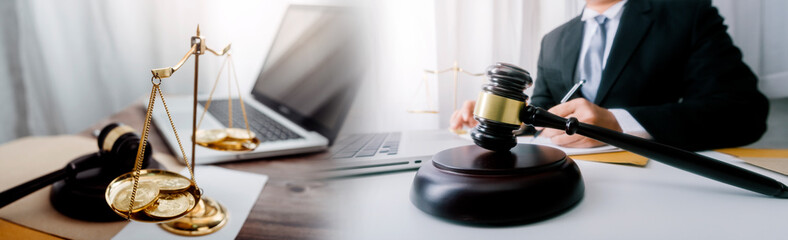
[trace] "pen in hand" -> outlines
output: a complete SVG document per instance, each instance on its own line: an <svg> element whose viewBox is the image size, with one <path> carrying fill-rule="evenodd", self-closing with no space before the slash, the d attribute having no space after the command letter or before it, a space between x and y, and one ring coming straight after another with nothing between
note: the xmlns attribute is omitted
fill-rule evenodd
<svg viewBox="0 0 788 240"><path fill-rule="evenodd" d="M562 99L560 102L561 104L567 102L571 96L587 81L584 79L582 79L574 85ZM532 142L543 132L544 128L535 132L531 141Z"/></svg>

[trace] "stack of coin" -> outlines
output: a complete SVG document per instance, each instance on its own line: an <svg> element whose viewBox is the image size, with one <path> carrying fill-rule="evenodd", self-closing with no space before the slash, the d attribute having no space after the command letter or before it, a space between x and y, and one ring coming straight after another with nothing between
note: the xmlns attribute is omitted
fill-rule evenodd
<svg viewBox="0 0 788 240"><path fill-rule="evenodd" d="M179 215L195 205L195 199L191 193L184 191L192 185L190 180L182 177L160 176L152 176L146 179L157 183L162 193L153 206L145 209L145 213L152 217L163 218L173 217Z"/></svg>
<svg viewBox="0 0 788 240"><path fill-rule="evenodd" d="M130 212L129 210L132 188L133 190L133 172L127 173L114 180L107 189L106 198L109 204L119 215L142 221L154 222L171 220L185 215L195 207L201 196L201 192L191 180L178 174L162 170L155 170L147 169L141 171L135 199Z"/></svg>
<svg viewBox="0 0 788 240"><path fill-rule="evenodd" d="M196 131L195 139L196 143L201 144L210 144L219 142L227 138L228 135L226 131L220 129L202 130L202 129Z"/></svg>
<svg viewBox="0 0 788 240"><path fill-rule="evenodd" d="M226 131L228 137L239 140L248 140L256 137L254 133L255 132L248 131L247 129L233 128L227 128Z"/></svg>
<svg viewBox="0 0 788 240"><path fill-rule="evenodd" d="M198 130L196 136L196 143L201 146L216 150L227 151L249 151L253 150L258 146L259 142L254 133L246 129L238 128L228 128L224 129Z"/></svg>

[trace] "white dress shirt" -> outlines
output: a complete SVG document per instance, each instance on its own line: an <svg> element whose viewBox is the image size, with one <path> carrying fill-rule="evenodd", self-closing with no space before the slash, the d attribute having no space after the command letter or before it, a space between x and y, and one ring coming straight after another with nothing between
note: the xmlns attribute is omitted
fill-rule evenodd
<svg viewBox="0 0 788 240"><path fill-rule="evenodd" d="M580 68L584 63L585 56L588 51L589 45L594 34L599 26L597 22L592 19L602 14L608 18L607 23L606 39L604 53L602 61L602 67L605 68L610 51L619 26L624 7L627 0L623 0L610 7L604 13L599 13L591 9L586 7L583 11L581 19L584 23L584 31L580 54L577 66L577 72L583 71ZM614 116L625 133L645 138L650 139L653 138L632 115L627 111L623 109L608 109ZM579 81L579 79L574 80Z"/></svg>

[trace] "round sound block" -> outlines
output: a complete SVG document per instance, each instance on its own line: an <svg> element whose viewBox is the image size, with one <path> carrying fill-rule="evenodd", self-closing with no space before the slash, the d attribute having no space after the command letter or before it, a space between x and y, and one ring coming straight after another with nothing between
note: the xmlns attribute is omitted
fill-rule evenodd
<svg viewBox="0 0 788 240"><path fill-rule="evenodd" d="M452 148L440 152L433 157L431 164L424 164L418 171L413 182L410 199L415 206L426 213L441 218L465 224L480 225L509 225L529 223L557 215L575 205L583 196L584 186L579 169L572 159L568 158L564 152L551 147L529 144L519 144L508 152L494 152L474 145Z"/></svg>

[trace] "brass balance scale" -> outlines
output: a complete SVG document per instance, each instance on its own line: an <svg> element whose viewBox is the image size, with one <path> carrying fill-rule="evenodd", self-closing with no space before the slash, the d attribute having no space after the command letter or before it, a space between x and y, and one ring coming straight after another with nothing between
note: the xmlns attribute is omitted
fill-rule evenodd
<svg viewBox="0 0 788 240"><path fill-rule="evenodd" d="M457 111L457 100L459 81L459 72L474 77L483 77L485 73L471 73L462 68L460 68L457 61L455 61L452 67L441 70L434 70L424 69L423 71L422 80L414 93L414 97L410 99L416 100L420 98L415 95L418 95L423 85L424 88L426 107L424 108L419 108L411 107L411 109L407 110L408 113L425 114L435 114L439 113L433 103L430 95L429 84L427 77L429 74L434 75L436 80L438 79L438 75L450 71L453 73L453 107L452 111ZM411 105L415 105L412 102Z"/></svg>
<svg viewBox="0 0 788 240"><path fill-rule="evenodd" d="M452 111L457 111L457 101L459 81L459 72L474 77L480 77L484 76L484 73L471 73L462 68L460 68L457 61L455 61L452 67L441 70L432 70L424 69L423 71L422 80L412 98L415 101L420 98L416 96L420 91L422 86L424 86L426 108L412 108L406 111L409 113L420 114L435 114L439 113L432 101L430 94L429 83L426 77L430 74L434 75L436 80L438 79L438 75L450 71L453 73L453 107ZM465 134L468 132L464 129L450 130L459 135Z"/></svg>
<svg viewBox="0 0 788 240"><path fill-rule="evenodd" d="M239 100L246 125L246 129L233 128L231 124L227 129L197 130L199 125L196 120L199 56L209 52L217 56L227 56L222 67L228 66L228 74L235 73L231 55L227 52L231 49L229 44L220 52L208 48L198 26L196 36L191 36L191 49L175 66L152 70L152 88L140 143L136 157L134 170L118 177L109 184L105 193L105 199L109 206L119 215L130 220L145 222L158 223L163 229L176 234L188 236L199 236L216 232L224 226L228 220L227 210L218 202L203 196L203 192L196 183L194 170L196 143L207 148L224 151L252 151L260 142L249 129L239 88ZM156 95L160 96L191 178L170 171L150 169L140 170L149 132L152 113ZM195 62L193 114L192 115L192 142L191 163L186 155L160 87L163 78L168 78L184 64L193 54ZM212 96L220 78L218 76L210 95ZM210 97L205 108L207 112L210 103ZM230 105L230 118L232 118L232 106ZM236 86L239 87L236 76Z"/></svg>

